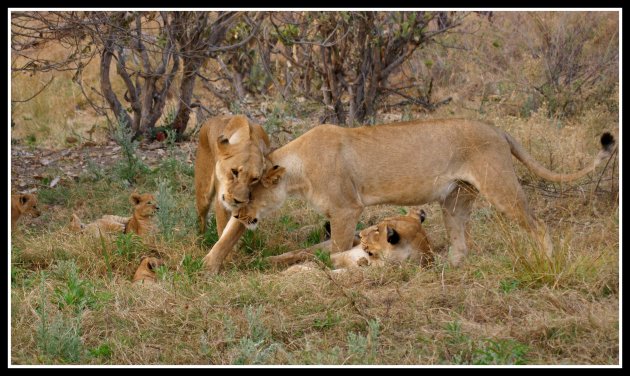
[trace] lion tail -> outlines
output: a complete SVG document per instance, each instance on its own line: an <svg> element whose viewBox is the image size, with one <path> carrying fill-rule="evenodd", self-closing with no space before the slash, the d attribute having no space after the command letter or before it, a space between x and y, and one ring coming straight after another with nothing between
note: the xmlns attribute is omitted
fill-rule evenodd
<svg viewBox="0 0 630 376"><path fill-rule="evenodd" d="M601 162L610 158L615 149L615 139L611 133L606 132L601 136L600 141L602 148L593 160L593 163L581 170L574 173L566 174L553 172L542 165L537 161L511 136L504 132L504 136L510 146L511 153L528 168L532 172L546 180L556 182L564 182L576 180L586 175L594 170Z"/></svg>

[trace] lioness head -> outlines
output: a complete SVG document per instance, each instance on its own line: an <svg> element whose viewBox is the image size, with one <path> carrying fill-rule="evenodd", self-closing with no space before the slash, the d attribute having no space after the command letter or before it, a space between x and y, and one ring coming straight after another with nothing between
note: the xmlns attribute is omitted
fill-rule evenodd
<svg viewBox="0 0 630 376"><path fill-rule="evenodd" d="M159 208L155 200L154 195L148 193L142 194L135 192L130 195L130 201L134 206L134 215L140 217L149 217L154 215Z"/></svg>
<svg viewBox="0 0 630 376"><path fill-rule="evenodd" d="M410 215L398 217L388 218L376 225L366 228L360 232L361 244L362 247L370 257L370 264L381 264L385 262L401 262L409 259L425 264L432 260L432 251L426 234L421 224L426 216L423 210L419 212L410 212Z"/></svg>
<svg viewBox="0 0 630 376"><path fill-rule="evenodd" d="M273 210L280 206L284 201L286 197L286 192L280 186L281 179L285 172L285 168L277 165L274 165L265 171L260 183L252 187L252 198L247 204L236 211L234 217L238 219L250 229L255 229L260 219L265 217L268 212Z"/></svg>
<svg viewBox="0 0 630 376"><path fill-rule="evenodd" d="M33 217L38 217L42 214L37 207L37 197L32 194L19 194L13 196L16 201L20 214L25 214L29 215Z"/></svg>
<svg viewBox="0 0 630 376"><path fill-rule="evenodd" d="M262 137L251 128L246 117L242 116L235 116L227 124L223 134L219 136L216 142L219 155L216 165L216 176L218 183L218 197L226 209L231 210L236 209L249 202L251 188L257 184L260 180L266 165L265 154L267 147Z"/></svg>

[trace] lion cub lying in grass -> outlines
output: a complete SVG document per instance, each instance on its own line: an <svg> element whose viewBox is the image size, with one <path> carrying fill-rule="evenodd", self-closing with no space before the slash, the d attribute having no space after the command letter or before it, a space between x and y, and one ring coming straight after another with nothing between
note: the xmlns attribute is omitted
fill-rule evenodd
<svg viewBox="0 0 630 376"><path fill-rule="evenodd" d="M131 217L124 217L113 215L105 215L93 222L88 224L83 224L77 215L73 214L69 227L72 231L86 233L96 237L107 234L118 233L128 233L132 232L142 237L146 236L154 231L153 217L159 208L153 195L148 193L140 194L135 192L130 195L130 200L134 207L134 211Z"/></svg>
<svg viewBox="0 0 630 376"><path fill-rule="evenodd" d="M156 274L155 270L161 266L165 263L163 261L155 257L142 256L140 264L133 277L132 283L138 283L143 284L156 282Z"/></svg>
<svg viewBox="0 0 630 376"><path fill-rule="evenodd" d="M13 194L11 197L11 227L13 231L16 227L17 222L21 215L25 214L29 215L33 217L39 217L41 214L37 207L37 197L32 194Z"/></svg>
<svg viewBox="0 0 630 376"><path fill-rule="evenodd" d="M359 233L360 244L346 251L331 254L330 258L334 269L339 270L360 266L377 265L383 265L387 263L400 263L407 260L425 266L433 262L433 253L431 245L422 225L426 217L425 211L414 207L407 215L386 218L376 225L364 229ZM321 244L305 250L301 250L268 258L272 262L291 262L299 259L312 258L312 251L321 248ZM295 265L286 270L285 273L315 268L311 263Z"/></svg>

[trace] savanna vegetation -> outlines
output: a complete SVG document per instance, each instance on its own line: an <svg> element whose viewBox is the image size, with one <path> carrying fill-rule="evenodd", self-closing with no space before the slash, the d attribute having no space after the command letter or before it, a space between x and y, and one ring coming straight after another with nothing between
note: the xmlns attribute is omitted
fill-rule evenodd
<svg viewBox="0 0 630 376"><path fill-rule="evenodd" d="M616 365L620 364L619 166L617 153L591 176L573 183L555 184L538 179L515 160L516 170L535 214L549 225L555 249L553 260L546 259L521 229L479 198L470 224L470 252L462 266L453 269L446 260L447 237L438 204L426 205L425 229L437 252L436 263L427 268L409 264L362 268L343 274L330 274L325 253L318 253L320 269L283 276L265 258L323 241L325 218L298 200L292 200L243 237L218 276L205 275L201 261L218 237L214 225L199 236L194 200L193 159L197 133L205 118L222 114L244 114L263 125L277 148L324 121L350 127L402 120L463 117L488 121L513 134L539 162L556 171L570 172L586 166L597 152L599 135L610 130L619 141L619 12L208 12L57 12L15 11L11 13L11 191L37 193L42 216L21 218L10 239L10 335L12 364L204 364L525 365ZM104 214L131 215L129 196L132 191L155 193L159 208L155 220L159 233L144 241L132 233L96 238L67 230L73 213L88 222ZM159 256L165 264L157 269L157 284L131 284L133 274L143 255ZM377 205L364 210L359 227L368 226L408 208ZM72 173L47 157L52 151L65 150L82 158L80 173ZM112 163L93 150L111 144ZM30 175L36 179L20 185Z"/></svg>

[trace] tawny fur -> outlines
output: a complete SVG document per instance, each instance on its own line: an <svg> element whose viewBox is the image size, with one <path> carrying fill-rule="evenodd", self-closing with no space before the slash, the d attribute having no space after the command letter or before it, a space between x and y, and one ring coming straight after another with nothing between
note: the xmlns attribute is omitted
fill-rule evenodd
<svg viewBox="0 0 630 376"><path fill-rule="evenodd" d="M194 167L196 205L201 233L205 232L207 217L211 204L213 201L217 225L218 234L221 235L229 218L231 210L248 201L250 193L250 186L259 179L264 171L266 162L264 156L269 152L270 142L267 135L261 126L250 121L244 116L221 116L209 119L205 123L200 129L199 138Z"/></svg>
<svg viewBox="0 0 630 376"><path fill-rule="evenodd" d="M156 274L155 270L160 266L164 264L162 260L154 257L142 257L140 264L135 273L132 282L135 283L152 283L156 282Z"/></svg>
<svg viewBox="0 0 630 376"><path fill-rule="evenodd" d="M276 166L267 170L262 183L252 189L252 200L236 214L237 218L252 228L271 212L281 206L289 196L301 197L331 220L332 253L351 248L355 227L365 206L384 204L415 206L438 201L441 205L450 242L449 261L456 267L467 253L465 230L475 198L479 193L500 211L526 229L546 253L548 257L552 256L553 248L546 224L535 217L529 208L512 163L512 154L534 173L551 181L568 181L583 177L611 155L615 145L612 136L602 137L602 149L589 166L573 174L559 174L548 170L538 163L505 131L483 122L461 119L404 122L355 128L344 128L332 125L317 126L293 141L269 154L268 159ZM229 239L220 239L206 257L208 270L216 272L225 256L238 239L232 237L238 233L233 230Z"/></svg>
<svg viewBox="0 0 630 376"><path fill-rule="evenodd" d="M367 228L359 232L359 241L352 249L342 252L332 253L330 257L334 269L338 269L372 265L383 265L387 263L400 263L408 260L426 267L433 259L433 253L431 245L422 224L425 214L420 208L414 208L406 215L386 218L376 225ZM301 250L289 252L277 256L267 257L268 261L274 264L290 264L314 258L315 249L323 249L328 242L324 242L314 246ZM395 239L389 239L388 233L396 234Z"/></svg>
<svg viewBox="0 0 630 376"><path fill-rule="evenodd" d="M11 227L13 231L16 227L18 219L23 215L29 215L33 217L38 217L42 214L37 207L38 200L36 196L32 194L13 194L11 197Z"/></svg>
<svg viewBox="0 0 630 376"><path fill-rule="evenodd" d="M130 196L130 201L134 206L134 210L131 217L124 217L113 215L105 215L93 222L88 224L83 224L75 213L74 213L68 229L77 232L82 232L97 237L104 235L119 233L134 233L144 238L155 231L155 226L153 222L153 218L158 208L154 195L148 193L140 194L134 192Z"/></svg>

